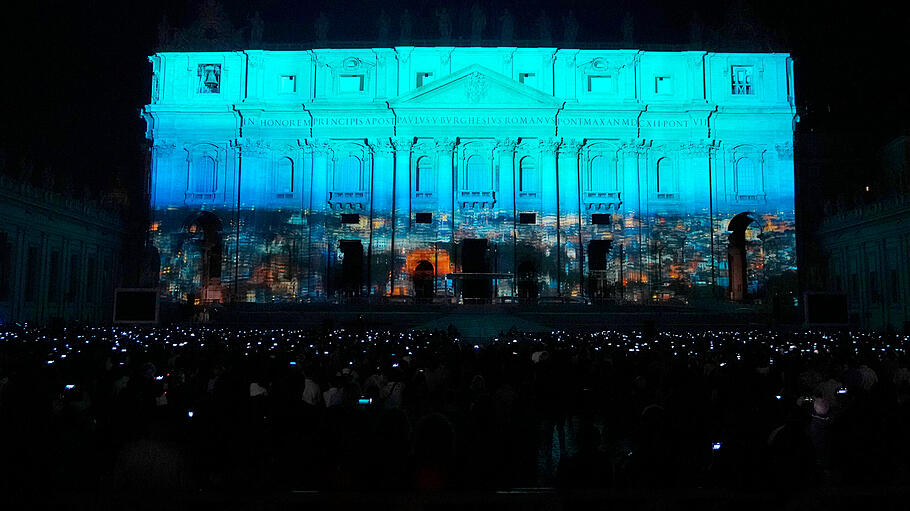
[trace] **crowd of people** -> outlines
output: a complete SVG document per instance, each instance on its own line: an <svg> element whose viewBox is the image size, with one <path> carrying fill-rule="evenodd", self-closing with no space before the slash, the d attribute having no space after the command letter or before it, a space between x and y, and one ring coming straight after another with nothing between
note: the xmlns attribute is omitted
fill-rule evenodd
<svg viewBox="0 0 910 511"><path fill-rule="evenodd" d="M547 333L508 332L480 345L462 340L455 331L228 329L213 327L102 328L52 330L6 325L0 334L0 449L4 454L1 492L27 492L40 487L126 491L415 489L420 488L479 489L553 486L557 488L726 488L753 489L904 484L910 481L910 378L907 353L909 337L866 333L744 331Z"/></svg>

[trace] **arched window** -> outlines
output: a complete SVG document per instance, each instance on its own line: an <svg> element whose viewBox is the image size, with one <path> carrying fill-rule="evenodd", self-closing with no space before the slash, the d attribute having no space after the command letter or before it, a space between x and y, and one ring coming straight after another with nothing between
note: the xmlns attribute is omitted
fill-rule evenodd
<svg viewBox="0 0 910 511"><path fill-rule="evenodd" d="M674 194L677 190L677 183L675 170L671 161L667 158L662 158L657 162L656 183L657 194Z"/></svg>
<svg viewBox="0 0 910 511"><path fill-rule="evenodd" d="M362 161L357 157L352 155L344 158L337 165L333 183L335 191L361 191L361 183Z"/></svg>
<svg viewBox="0 0 910 511"><path fill-rule="evenodd" d="M487 191L492 189L492 175L489 163L481 156L475 155L468 158L466 165L466 189L470 191Z"/></svg>
<svg viewBox="0 0 910 511"><path fill-rule="evenodd" d="M755 163L751 158L744 157L737 160L735 168L736 186L737 195L756 195L760 193L760 184Z"/></svg>
<svg viewBox="0 0 910 511"><path fill-rule="evenodd" d="M425 193L433 191L435 183L435 176L432 159L426 155L418 159L416 167L415 186L415 191Z"/></svg>
<svg viewBox="0 0 910 511"><path fill-rule="evenodd" d="M608 157L604 156L595 156L590 163L589 191L615 191L617 188L617 183L615 167Z"/></svg>
<svg viewBox="0 0 910 511"><path fill-rule="evenodd" d="M193 161L190 179L190 189L192 193L201 194L214 194L216 189L216 163L213 157L206 155L199 155Z"/></svg>
<svg viewBox="0 0 910 511"><path fill-rule="evenodd" d="M277 194L292 194L294 191L294 163L292 159L288 157L284 157L279 160L272 176L272 189Z"/></svg>
<svg viewBox="0 0 910 511"><path fill-rule="evenodd" d="M536 162L534 158L530 157L525 157L520 160L519 171L519 192L536 192L538 187L538 176Z"/></svg>

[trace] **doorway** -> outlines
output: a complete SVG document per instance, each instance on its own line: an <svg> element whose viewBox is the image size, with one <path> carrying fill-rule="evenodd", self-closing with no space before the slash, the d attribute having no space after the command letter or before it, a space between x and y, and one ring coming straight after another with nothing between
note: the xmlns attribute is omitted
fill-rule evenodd
<svg viewBox="0 0 910 511"><path fill-rule="evenodd" d="M413 281L415 292L415 298L418 303L431 303L434 295L434 285L435 273L433 265L428 261L422 260L418 262L413 274Z"/></svg>
<svg viewBox="0 0 910 511"><path fill-rule="evenodd" d="M490 278L483 275L489 273L488 248L488 239L482 238L480 239L464 239L462 250L462 272L468 274L473 274L466 277L463 284L463 298L466 303L485 303L490 301L492 292L492 283Z"/></svg>
<svg viewBox="0 0 910 511"><path fill-rule="evenodd" d="M613 282L613 276L608 269L608 255L612 247L612 240L591 240L588 245L588 268L589 272L588 289L589 296L592 300L601 301L610 298L610 292Z"/></svg>
<svg viewBox="0 0 910 511"><path fill-rule="evenodd" d="M360 240L341 240L339 248L342 254L341 271L341 290L345 298L361 296L362 288L363 262L363 246Z"/></svg>

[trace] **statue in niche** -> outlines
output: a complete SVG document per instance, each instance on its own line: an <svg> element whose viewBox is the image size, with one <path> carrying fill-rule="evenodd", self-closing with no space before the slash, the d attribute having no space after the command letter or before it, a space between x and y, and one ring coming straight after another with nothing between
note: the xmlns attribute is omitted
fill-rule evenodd
<svg viewBox="0 0 910 511"><path fill-rule="evenodd" d="M471 27L471 37L472 43L477 44L481 42L486 22L486 16L482 8L479 3L474 3L471 10L471 18L472 22Z"/></svg>
<svg viewBox="0 0 910 511"><path fill-rule="evenodd" d="M510 11L506 8L500 17L501 35L502 43L507 44L512 42L514 34L514 19Z"/></svg>
<svg viewBox="0 0 910 511"><path fill-rule="evenodd" d="M410 12L409 9L405 8L401 15L400 22L400 38L401 42L411 42L413 23L413 17Z"/></svg>
<svg viewBox="0 0 910 511"><path fill-rule="evenodd" d="M264 21L261 16L259 11L256 11L250 21L251 26L250 31L250 41L251 45L259 45L262 41L264 30Z"/></svg>
<svg viewBox="0 0 910 511"><path fill-rule="evenodd" d="M575 43L577 39L579 29L579 25L577 19L574 15L573 11L569 10L567 14L563 16L564 33L563 38L564 42L570 44L570 45Z"/></svg>
<svg viewBox="0 0 910 511"><path fill-rule="evenodd" d="M630 45L634 44L634 19L632 14L627 11L624 16L622 23L621 29L623 41L623 44L631 46Z"/></svg>
<svg viewBox="0 0 910 511"><path fill-rule="evenodd" d="M327 14L323 11L317 18L314 23L314 28L315 34L317 41L323 42L327 41L328 37L329 28L330 22Z"/></svg>
<svg viewBox="0 0 910 511"><path fill-rule="evenodd" d="M552 41L552 36L550 20L545 10L541 9L541 10L536 23L540 34L540 40L542 44L550 44Z"/></svg>
<svg viewBox="0 0 910 511"><path fill-rule="evenodd" d="M389 40L389 35L391 23L391 20L385 9L382 9L377 20L378 32L378 40L383 43L387 43Z"/></svg>
<svg viewBox="0 0 910 511"><path fill-rule="evenodd" d="M451 41L452 29L451 18L448 9L443 7L436 10L435 15L437 19L440 35L440 39L445 42Z"/></svg>

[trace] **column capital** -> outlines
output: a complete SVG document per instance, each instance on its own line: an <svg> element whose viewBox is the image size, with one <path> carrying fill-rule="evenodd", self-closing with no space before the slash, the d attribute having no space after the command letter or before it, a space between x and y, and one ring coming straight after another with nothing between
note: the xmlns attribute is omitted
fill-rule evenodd
<svg viewBox="0 0 910 511"><path fill-rule="evenodd" d="M256 138L237 138L234 144L236 148L240 150L241 154L251 156L259 156L267 154L271 149L269 141Z"/></svg>
<svg viewBox="0 0 910 511"><path fill-rule="evenodd" d="M451 153L454 149L457 143L454 138L446 137L435 139L435 145L437 152Z"/></svg>
<svg viewBox="0 0 910 511"><path fill-rule="evenodd" d="M577 155L581 150L584 145L584 141L579 139L571 138L567 138L562 141L562 143L559 148L559 152L564 155Z"/></svg>
<svg viewBox="0 0 910 511"><path fill-rule="evenodd" d="M496 139L496 143L494 149L504 151L510 152L514 152L518 143L518 139L514 137L505 137Z"/></svg>
<svg viewBox="0 0 910 511"><path fill-rule="evenodd" d="M384 138L374 138L367 140L367 144L371 150L375 154L380 154L385 155L389 154L393 151L393 147L390 139Z"/></svg>
<svg viewBox="0 0 910 511"><path fill-rule="evenodd" d="M173 154L177 147L175 143L167 141L156 141L152 148L157 156L165 157L169 157Z"/></svg>
<svg viewBox="0 0 910 511"><path fill-rule="evenodd" d="M556 153L559 149L563 142L560 137L543 137L539 139L539 146L541 151L545 152Z"/></svg>
<svg viewBox="0 0 910 511"><path fill-rule="evenodd" d="M307 146L313 151L314 155L324 156L330 153L332 149L331 143L323 139L307 139Z"/></svg>
<svg viewBox="0 0 910 511"><path fill-rule="evenodd" d="M621 145L621 150L625 155L630 156L642 156L648 154L649 147L644 141L638 140L632 140L627 142L626 142Z"/></svg>
<svg viewBox="0 0 910 511"><path fill-rule="evenodd" d="M681 145L681 149L683 154L689 157L702 157L709 156L714 147L705 141L699 141L695 142L688 142Z"/></svg>
<svg viewBox="0 0 910 511"><path fill-rule="evenodd" d="M792 142L784 142L775 146L779 159L793 159L793 146Z"/></svg>
<svg viewBox="0 0 910 511"><path fill-rule="evenodd" d="M409 151L414 143L414 137L393 137L390 142L395 151Z"/></svg>

